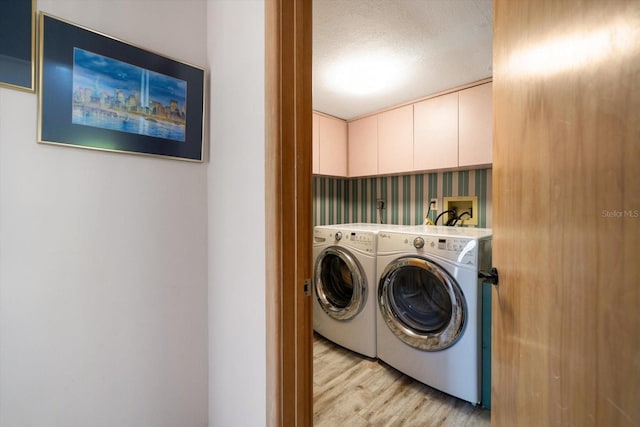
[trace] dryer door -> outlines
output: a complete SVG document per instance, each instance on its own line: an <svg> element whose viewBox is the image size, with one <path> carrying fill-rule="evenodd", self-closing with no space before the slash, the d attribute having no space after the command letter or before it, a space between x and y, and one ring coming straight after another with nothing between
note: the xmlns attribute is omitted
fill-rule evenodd
<svg viewBox="0 0 640 427"><path fill-rule="evenodd" d="M316 259L314 271L314 289L317 300L324 311L331 317L338 320L348 320L357 315L365 305L367 293L367 287L366 278L358 261L349 251L340 247L328 247L320 253Z"/></svg>
<svg viewBox="0 0 640 427"><path fill-rule="evenodd" d="M402 257L389 264L380 279L378 291L378 302L381 315L388 327L400 340L417 349L428 351L442 350L454 344L460 337L467 322L467 310L462 290L453 277L437 264L429 260L417 257Z"/></svg>

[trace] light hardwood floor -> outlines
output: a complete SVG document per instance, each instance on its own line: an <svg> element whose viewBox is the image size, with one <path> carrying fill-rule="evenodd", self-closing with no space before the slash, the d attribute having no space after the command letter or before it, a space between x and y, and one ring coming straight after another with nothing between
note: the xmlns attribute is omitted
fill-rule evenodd
<svg viewBox="0 0 640 427"><path fill-rule="evenodd" d="M336 345L315 333L313 350L314 366L314 427L407 426L425 427L438 426L463 426L486 427L490 426L490 411L478 407L429 387L414 380L382 362L364 357Z"/></svg>

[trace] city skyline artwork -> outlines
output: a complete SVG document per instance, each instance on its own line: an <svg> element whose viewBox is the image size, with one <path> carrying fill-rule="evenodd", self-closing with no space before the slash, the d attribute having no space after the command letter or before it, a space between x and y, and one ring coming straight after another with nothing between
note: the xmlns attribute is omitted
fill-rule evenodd
<svg viewBox="0 0 640 427"><path fill-rule="evenodd" d="M187 82L185 81L75 47L73 63L73 81L72 124L81 125L120 131L185 142L186 120Z"/></svg>

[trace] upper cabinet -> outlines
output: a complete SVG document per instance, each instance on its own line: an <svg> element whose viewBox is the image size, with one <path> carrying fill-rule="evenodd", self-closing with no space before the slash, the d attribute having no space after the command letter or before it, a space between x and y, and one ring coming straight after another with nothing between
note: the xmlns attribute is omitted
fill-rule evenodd
<svg viewBox="0 0 640 427"><path fill-rule="evenodd" d="M320 153L319 146L320 142L319 138L320 132L319 125L320 115L313 112L312 119L312 174L319 174L320 172L319 163L320 165Z"/></svg>
<svg viewBox="0 0 640 427"><path fill-rule="evenodd" d="M414 147L413 170L426 170L450 168L458 167L458 92L452 93L428 99L414 104Z"/></svg>
<svg viewBox="0 0 640 427"><path fill-rule="evenodd" d="M313 173L317 174L343 177L347 177L347 125L346 121L316 113L313 113Z"/></svg>
<svg viewBox="0 0 640 427"><path fill-rule="evenodd" d="M492 83L485 83L476 86L427 99L348 122L320 114L314 113L313 153L314 157L313 172L317 174L356 177L482 166L492 164Z"/></svg>
<svg viewBox="0 0 640 427"><path fill-rule="evenodd" d="M411 171L413 167L413 105L408 105L380 113L378 116L378 174L384 174L400 173Z"/></svg>
<svg viewBox="0 0 640 427"><path fill-rule="evenodd" d="M461 90L459 94L459 167L487 165L492 163L492 143L493 137L492 128L492 83L488 83Z"/></svg>
<svg viewBox="0 0 640 427"><path fill-rule="evenodd" d="M374 175L378 174L378 114L360 119L352 121L348 123L348 173L350 177Z"/></svg>

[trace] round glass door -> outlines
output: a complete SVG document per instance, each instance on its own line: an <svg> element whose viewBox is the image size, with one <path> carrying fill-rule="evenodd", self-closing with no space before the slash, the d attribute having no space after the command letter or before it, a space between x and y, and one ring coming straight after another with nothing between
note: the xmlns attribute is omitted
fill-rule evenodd
<svg viewBox="0 0 640 427"><path fill-rule="evenodd" d="M378 302L383 319L392 332L401 340L412 347L428 351L442 350L454 344L462 334L466 321L466 307L462 291L457 283L446 271L436 264L425 259L413 257L404 257L396 260L387 266L380 280L378 292Z"/></svg>
<svg viewBox="0 0 640 427"><path fill-rule="evenodd" d="M314 288L316 299L324 311L331 317L338 320L348 320L357 315L363 309L366 299L367 285L361 266L349 252L338 247L328 247L317 258L314 270Z"/></svg>

